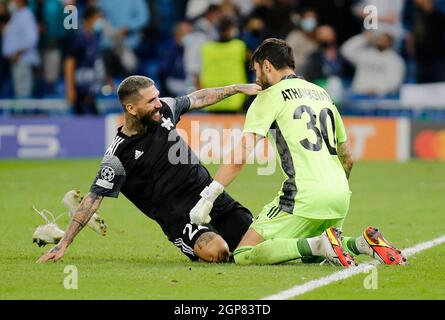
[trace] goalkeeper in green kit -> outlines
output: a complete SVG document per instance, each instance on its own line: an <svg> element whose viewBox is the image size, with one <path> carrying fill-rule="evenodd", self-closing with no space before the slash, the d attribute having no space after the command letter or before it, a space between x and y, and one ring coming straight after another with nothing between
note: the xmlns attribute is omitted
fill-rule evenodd
<svg viewBox="0 0 445 320"><path fill-rule="evenodd" d="M221 165L212 183L202 191L199 201L190 213L191 221L196 224L208 223L210 219L209 215L214 201L242 170L248 156L255 148L258 143L267 136L273 141L278 152L285 179L277 196L271 203L267 204L246 233L234 253L235 262L239 264L275 264L300 259L306 262L316 262L324 259L329 262L347 267L356 265L353 257L360 254L367 254L386 264L402 265L406 263L406 259L399 250L386 240L378 229L369 226L358 238L341 237L341 230L348 212L351 194L348 181L353 164L348 145L346 131L338 110L325 90L296 76L292 50L285 41L277 39L266 39L252 56L251 66L256 72L257 82L263 89L252 104L247 114L242 140L232 152L231 159L240 159L239 163Z"/></svg>

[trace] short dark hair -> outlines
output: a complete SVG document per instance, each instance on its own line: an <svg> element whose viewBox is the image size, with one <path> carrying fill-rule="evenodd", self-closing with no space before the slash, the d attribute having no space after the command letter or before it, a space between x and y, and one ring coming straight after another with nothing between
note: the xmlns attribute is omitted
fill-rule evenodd
<svg viewBox="0 0 445 320"><path fill-rule="evenodd" d="M206 15L216 13L221 11L221 6L216 4L210 4L207 8L205 12L204 11L204 15Z"/></svg>
<svg viewBox="0 0 445 320"><path fill-rule="evenodd" d="M85 8L82 18L83 16L83 20L89 20L95 16L101 13L101 12L97 7L93 5L90 5L86 7L86 10Z"/></svg>
<svg viewBox="0 0 445 320"><path fill-rule="evenodd" d="M225 16L219 21L218 26L218 31L221 35L222 34L230 30L231 28L236 27L236 23L235 22L232 18L228 16Z"/></svg>
<svg viewBox="0 0 445 320"><path fill-rule="evenodd" d="M251 59L251 63L250 65L251 69L254 69L254 62L261 64L266 60L267 60L273 65L275 69L280 70L287 68L295 69L295 63L292 48L284 40L273 38L265 39L262 44L256 49Z"/></svg>
<svg viewBox="0 0 445 320"><path fill-rule="evenodd" d="M130 76L123 80L119 86L117 91L120 102L125 111L125 106L129 100L138 100L142 98L138 90L148 88L154 85L154 81L148 77L142 76Z"/></svg>

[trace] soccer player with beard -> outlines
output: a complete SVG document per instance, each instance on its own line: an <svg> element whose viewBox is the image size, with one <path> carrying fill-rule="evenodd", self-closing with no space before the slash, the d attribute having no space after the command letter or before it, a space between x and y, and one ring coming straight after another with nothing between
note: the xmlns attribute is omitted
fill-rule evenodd
<svg viewBox="0 0 445 320"><path fill-rule="evenodd" d="M246 84L201 90L182 97L174 98L159 98L159 92L151 79L140 76L131 76L123 81L118 88L118 96L124 110L125 121L123 127L119 128L115 140L108 149L89 193L84 197L72 219L63 238L54 248L40 258L38 262L56 261L61 259L68 247L98 209L104 197L117 197L121 192L144 214L158 222L168 239L193 261L220 262L228 261L230 252L234 251L252 221L251 213L223 191L218 184L212 184L212 179L209 173L178 134L175 126L180 120L180 116L189 111L206 107L238 93L255 95L262 89L256 84ZM215 195L214 206L206 225L196 225L190 222L189 212L200 197L202 189L209 184Z"/></svg>
<svg viewBox="0 0 445 320"><path fill-rule="evenodd" d="M258 142L268 136L274 141L281 161L281 167L285 177L281 189L273 201L267 204L251 226L234 253L235 262L239 264L274 264L299 259L309 262L320 261L320 258L346 267L355 265L353 255L367 254L386 264L405 264L406 260L400 252L384 238L378 229L369 226L358 238L341 237L341 229L348 212L351 193L348 182L353 163L348 146L346 132L338 110L324 89L296 76L292 50L285 41L277 39L268 39L253 54L251 64L256 73L257 82L263 89L258 95L247 113L242 141L230 154L231 158L242 159L239 164L223 164L218 171L212 184L203 190L202 197L190 213L191 221L198 224L205 220L212 207L212 202L215 196L214 190L221 190L232 182L241 171L248 156Z"/></svg>

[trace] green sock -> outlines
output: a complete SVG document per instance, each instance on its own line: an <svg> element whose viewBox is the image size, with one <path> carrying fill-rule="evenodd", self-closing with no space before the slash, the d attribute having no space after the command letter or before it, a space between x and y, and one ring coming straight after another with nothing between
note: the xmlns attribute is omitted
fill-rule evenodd
<svg viewBox="0 0 445 320"><path fill-rule="evenodd" d="M300 253L302 257L310 257L314 256L311 248L308 241L305 239L299 239L297 243L297 246Z"/></svg>
<svg viewBox="0 0 445 320"><path fill-rule="evenodd" d="M299 239L274 239L272 240L267 240L254 247L241 247L235 250L234 255L235 263L243 265L255 264L259 265L276 264L294 260L303 257L299 250L300 248ZM302 246L304 249L304 244Z"/></svg>
<svg viewBox="0 0 445 320"><path fill-rule="evenodd" d="M245 247L241 247L236 249L233 254L234 260L236 264L245 265L251 264L250 259L249 261L251 249L255 248L251 246L247 246Z"/></svg>
<svg viewBox="0 0 445 320"><path fill-rule="evenodd" d="M319 246L318 248L319 238L321 237L312 237L314 238L299 239L298 244L298 248L302 256L301 261L306 264L321 263L326 258L322 256L321 255Z"/></svg>
<svg viewBox="0 0 445 320"><path fill-rule="evenodd" d="M356 243L356 238L348 237L343 237L342 242L342 244L343 248L347 250L350 255L355 256L360 255L361 253L358 249Z"/></svg>

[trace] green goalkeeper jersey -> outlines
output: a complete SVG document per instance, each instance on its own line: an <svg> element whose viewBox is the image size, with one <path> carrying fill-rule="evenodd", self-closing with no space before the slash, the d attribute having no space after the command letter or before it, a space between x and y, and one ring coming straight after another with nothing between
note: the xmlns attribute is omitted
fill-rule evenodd
<svg viewBox="0 0 445 320"><path fill-rule="evenodd" d="M281 168L285 176L285 180L279 193L273 202L282 210L305 218L320 219L331 219L344 218L347 214L349 207L350 193L347 177L337 154L337 145L346 141L347 137L344 125L337 109L324 89L302 79L294 78L283 80L277 84L261 92L250 107L246 117L244 132L258 134L269 137L274 143L280 159Z"/></svg>

